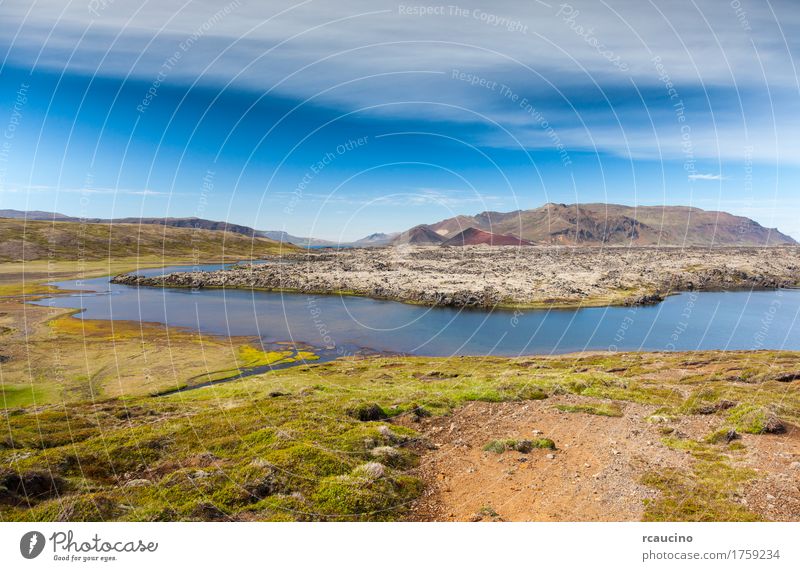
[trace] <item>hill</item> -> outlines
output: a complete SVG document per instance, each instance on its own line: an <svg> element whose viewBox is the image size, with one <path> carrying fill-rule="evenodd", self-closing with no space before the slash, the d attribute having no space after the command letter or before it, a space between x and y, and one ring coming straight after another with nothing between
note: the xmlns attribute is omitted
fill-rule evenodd
<svg viewBox="0 0 800 571"><path fill-rule="evenodd" d="M355 247L376 247L390 245L401 233L374 233L350 243L342 244L343 245Z"/></svg>
<svg viewBox="0 0 800 571"><path fill-rule="evenodd" d="M445 239L427 226L425 225L418 225L403 233L396 237L391 243L394 245L408 244L419 245L434 245L442 243Z"/></svg>
<svg viewBox="0 0 800 571"><path fill-rule="evenodd" d="M578 244L582 245L681 246L756 246L797 244L794 239L774 229L766 228L751 219L723 212L707 211L697 208L681 206L662 206L634 207L606 204L551 204L534 209L509 212L483 212L474 216L457 216L428 225L429 229L448 239L471 227L497 234L512 235L541 245Z"/></svg>
<svg viewBox="0 0 800 571"><path fill-rule="evenodd" d="M334 246L336 242L305 237L294 236L282 231L261 231L248 226L221 221L217 221L193 217L131 217L110 219L98 218L87 218L83 219L54 212L38 211L23 211L10 209L0 210L0 218L8 218L21 220L79 222L86 224L136 224L170 226L171 227L201 229L230 232L250 237L262 237L281 242L302 246Z"/></svg>
<svg viewBox="0 0 800 571"><path fill-rule="evenodd" d="M130 217L109 219L99 218L82 218L70 216L55 212L37 211L22 211L10 209L0 210L0 218L7 218L34 221L48 221L81 222L85 224L142 224L159 225L183 228L190 228L227 231L248 236L257 236L262 233L247 226L220 221L216 221L193 217Z"/></svg>
<svg viewBox="0 0 800 571"><path fill-rule="evenodd" d="M287 243L303 247L336 246L337 242L309 237L294 236L284 231L259 231L259 235L280 242Z"/></svg>
<svg viewBox="0 0 800 571"><path fill-rule="evenodd" d="M23 211L11 209L0 209L0 218L24 219L31 220L70 220L73 218L60 213L43 211Z"/></svg>
<svg viewBox="0 0 800 571"><path fill-rule="evenodd" d="M442 246L490 245L490 246L513 245L519 246L526 245L533 245L532 242L513 236L497 234L489 232L472 227L470 227L447 240L441 243Z"/></svg>
<svg viewBox="0 0 800 571"><path fill-rule="evenodd" d="M231 257L247 259L289 250L294 251L296 247L259 237L251 238L229 231L171 227L152 224L98 223L87 224L65 221L43 221L12 219L0 219L0 261L27 261L43 259L66 260L84 259L97 260L110 258L148 256L193 257L203 260Z"/></svg>

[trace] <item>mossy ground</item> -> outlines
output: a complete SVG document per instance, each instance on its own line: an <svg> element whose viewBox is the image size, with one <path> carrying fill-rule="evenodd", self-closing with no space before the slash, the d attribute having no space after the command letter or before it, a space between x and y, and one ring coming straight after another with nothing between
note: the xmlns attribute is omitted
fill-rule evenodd
<svg viewBox="0 0 800 571"><path fill-rule="evenodd" d="M59 519L190 520L194 519L325 520L386 520L402 518L410 501L419 494L422 484L408 473L418 460L414 431L392 421L403 414L412 417L419 411L446 415L467 401L512 401L566 393L595 395L648 404L657 401L678 412L706 380L675 375L669 382L659 374L667 363L673 371L685 355L606 355L535 359L465 358L450 359L379 357L305 365L166 397L107 399L94 403L58 404L5 410L7 432L0 446L0 458L15 473L48 472L65 480L61 497L3 504L2 519ZM645 483L662 491L661 499L648 503L646 519L752 519L757 516L729 501L736 483L756 475L736 466L736 447L667 437L663 445L687 449L694 459L693 469L646 475ZM713 383L720 392L743 398L749 385L753 403L778 403L785 421L796 422L800 413L800 397L785 384L740 385L720 380ZM757 358L773 365L789 355L772 353L719 355L707 353L694 356L733 366ZM351 413L365 403L377 404L389 419L361 420Z"/></svg>
<svg viewBox="0 0 800 571"><path fill-rule="evenodd" d="M667 469L645 474L641 482L658 490L662 493L657 501L646 501L644 520L650 521L759 521L761 517L733 500L743 484L759 476L754 470L737 466L736 455L743 448L736 442L727 443L715 433L704 442L688 439L669 437L662 439L667 447L685 451L692 455L694 461L690 470Z"/></svg>

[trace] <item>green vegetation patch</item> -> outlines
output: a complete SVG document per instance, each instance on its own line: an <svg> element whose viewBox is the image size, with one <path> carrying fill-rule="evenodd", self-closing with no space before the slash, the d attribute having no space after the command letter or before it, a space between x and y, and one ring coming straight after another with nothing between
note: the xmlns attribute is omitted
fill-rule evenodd
<svg viewBox="0 0 800 571"><path fill-rule="evenodd" d="M554 408L563 412L578 413L583 413L601 416L616 417L622 417L623 414L620 408L614 404L591 404L569 405L564 404L562 405L555 405Z"/></svg>
<svg viewBox="0 0 800 571"><path fill-rule="evenodd" d="M511 450L523 453L528 453L535 449L543 449L556 450L556 445L551 439L543 438L531 439L533 440L525 439L520 440L512 439L492 440L483 447L484 451L500 454Z"/></svg>
<svg viewBox="0 0 800 571"><path fill-rule="evenodd" d="M47 392L45 388L36 385L8 384L4 384L0 389L0 403L6 408L12 408L29 406L38 403L44 402L47 397Z"/></svg>
<svg viewBox="0 0 800 571"><path fill-rule="evenodd" d="M738 431L751 434L780 433L785 432L785 427L777 416L765 407L752 404L743 404L731 409L728 415L728 422Z"/></svg>
<svg viewBox="0 0 800 571"><path fill-rule="evenodd" d="M692 376L679 372L687 355L599 355L533 359L393 357L355 358L288 368L168 396L74 401L66 405L31 404L14 385L5 385L14 401L2 411L5 428L0 443L1 477L11 485L0 489L0 520L254 520L289 521L332 520L393 520L405 518L410 501L419 496L422 484L412 472L419 460L418 432L412 428L424 424L427 416L449 414L470 401L500 402L538 399L563 392L590 398L571 404L567 412L608 413L602 399L658 405L649 419L664 429L665 444L692 455L690 469L647 474L644 481L662 493L645 507L647 520L755 519L754 515L735 501L739 486L756 475L735 465L741 441L726 442L728 431L762 433L778 417L786 422L800 423L800 395L775 380L756 385L728 380L727 369L770 367L775 375L796 371L796 354L756 353L692 353ZM733 400L739 405L715 412L726 432L697 441L677 437L671 421L697 409L682 406L693 397L696 404ZM487 443L487 451L554 449L551 439L504 439ZM250 348L239 354L245 362L274 359L274 355ZM14 482L25 480L43 493L27 497ZM42 391L62 391L55 379L44 379ZM135 337L118 343L138 343ZM695 367L711 367L707 374Z"/></svg>
<svg viewBox="0 0 800 571"><path fill-rule="evenodd" d="M644 521L759 521L759 516L736 501L740 486L758 476L755 471L737 466L724 450L705 442L671 437L667 437L661 440L668 447L689 452L693 458L692 466L687 471L671 468L646 473L641 480L644 485L657 489L661 493L657 499L645 500ZM714 436L711 440L725 441Z"/></svg>

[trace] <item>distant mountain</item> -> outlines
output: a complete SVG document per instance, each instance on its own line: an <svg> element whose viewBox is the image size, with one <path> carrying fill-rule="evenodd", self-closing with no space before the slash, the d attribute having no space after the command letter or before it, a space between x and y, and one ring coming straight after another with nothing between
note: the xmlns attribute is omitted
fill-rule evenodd
<svg viewBox="0 0 800 571"><path fill-rule="evenodd" d="M513 236L497 234L472 227L470 227L441 243L442 246L492 245L490 246L513 245L519 246L524 245L533 245L532 242Z"/></svg>
<svg viewBox="0 0 800 571"><path fill-rule="evenodd" d="M461 215L431 224L421 224L401 233L375 233L354 242L342 243L306 237L297 237L281 231L260 231L247 226L192 217L178 218L159 218L81 219L54 212L8 210L0 210L0 218L24 219L38 221L66 221L105 224L144 224L231 232L249 237L262 237L305 247L326 246L375 247L406 244L431 245L444 243L471 228L499 236L510 236L539 245L712 246L753 246L796 245L796 240L774 229L766 228L749 218L684 206L657 206L635 207L607 204L558 204L550 203L538 208L507 213L488 211L472 216ZM485 236L473 232L461 237L461 242L486 240ZM491 243L499 243L493 237Z"/></svg>
<svg viewBox="0 0 800 571"><path fill-rule="evenodd" d="M376 247L390 245L401 233L374 233L346 245L356 247Z"/></svg>
<svg viewBox="0 0 800 571"><path fill-rule="evenodd" d="M313 246L336 246L335 242L310 238L293 236L285 232L279 231L260 231L247 226L221 221L216 221L193 217L169 217L165 218L151 217L131 217L111 219L93 218L80 218L52 212L36 211L23 211L8 209L0 211L0 218L21 219L39 221L50 221L81 222L91 224L137 224L158 225L181 228L190 228L230 232L250 237L262 237L277 241L306 247Z"/></svg>
<svg viewBox="0 0 800 571"><path fill-rule="evenodd" d="M334 247L338 245L336 242L308 237L300 237L289 234L283 231L260 231L259 235L281 242L288 243L304 247L312 247L329 246Z"/></svg>
<svg viewBox="0 0 800 571"><path fill-rule="evenodd" d="M423 225L418 225L405 232L395 237L391 242L392 245L410 244L413 245L432 245L441 244L446 239L434 231L429 226Z"/></svg>
<svg viewBox="0 0 800 571"><path fill-rule="evenodd" d="M11 209L2 209L0 212L0 218L22 219L33 220L66 220L71 217L58 213L41 211L23 211Z"/></svg>
<svg viewBox="0 0 800 571"><path fill-rule="evenodd" d="M707 211L698 208L679 206L660 206L634 207L606 204L549 204L535 209L510 212L483 212L474 216L458 216L428 225L429 229L448 240L471 227L496 234L510 235L541 245L619 245L642 246L652 245L699 246L756 246L798 244L794 239L774 229L765 228L753 220L723 212Z"/></svg>
<svg viewBox="0 0 800 571"><path fill-rule="evenodd" d="M182 228L190 228L221 231L225 231L252 237L262 235L259 231L246 226L220 221L214 221L194 217L180 218L141 218L127 217L129 218L105 219L89 219L83 221L90 223L98 223L151 224Z"/></svg>
<svg viewBox="0 0 800 571"><path fill-rule="evenodd" d="M252 237L262 234L252 228L246 226L220 221L215 221L193 217L184 217L180 218L172 217L161 218L155 217L130 217L109 219L97 218L80 218L52 212L36 211L0 210L0 218L6 218L36 220L49 220L90 223L115 224L152 224L183 228L191 228L227 231Z"/></svg>

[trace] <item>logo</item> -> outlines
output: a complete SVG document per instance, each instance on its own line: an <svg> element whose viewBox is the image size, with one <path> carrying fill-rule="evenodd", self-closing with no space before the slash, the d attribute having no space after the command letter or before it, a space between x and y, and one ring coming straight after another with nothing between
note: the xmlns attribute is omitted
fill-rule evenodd
<svg viewBox="0 0 800 571"><path fill-rule="evenodd" d="M23 535L20 541L20 551L23 557L27 559L33 559L40 555L45 546L45 536L41 533L37 531L30 531Z"/></svg>

